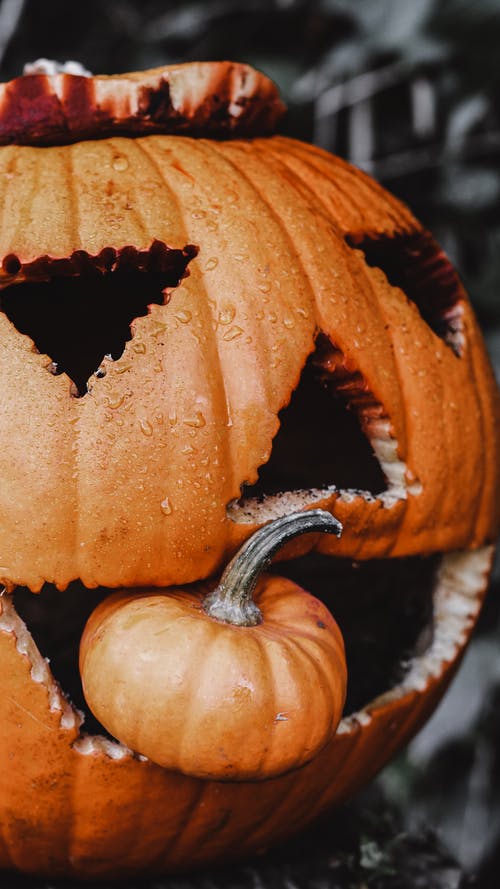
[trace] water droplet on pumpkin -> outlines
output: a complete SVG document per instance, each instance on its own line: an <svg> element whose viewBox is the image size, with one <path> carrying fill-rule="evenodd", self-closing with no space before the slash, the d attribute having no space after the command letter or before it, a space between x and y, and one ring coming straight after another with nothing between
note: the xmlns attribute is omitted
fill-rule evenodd
<svg viewBox="0 0 500 889"><path fill-rule="evenodd" d="M229 329L223 334L223 340L227 341L231 341L241 336L243 332L242 327L234 326Z"/></svg>
<svg viewBox="0 0 500 889"><path fill-rule="evenodd" d="M124 157L116 157L113 161L112 165L115 170L120 172L126 170L129 166L128 160Z"/></svg>
<svg viewBox="0 0 500 889"><path fill-rule="evenodd" d="M201 412L202 411L198 411L191 417L185 418L183 421L185 425L190 426L196 428L201 428L205 426L206 422L205 418Z"/></svg>
<svg viewBox="0 0 500 889"><path fill-rule="evenodd" d="M131 369L131 364L126 362L122 362L124 363L115 363L114 368L115 372L119 374L122 374Z"/></svg>
<svg viewBox="0 0 500 889"><path fill-rule="evenodd" d="M243 262L247 259L247 255L243 253L237 253L233 255L234 260L239 262Z"/></svg>
<svg viewBox="0 0 500 889"><path fill-rule="evenodd" d="M110 409L116 409L120 407L124 400L124 396L117 393L112 393L108 396L107 403Z"/></svg>
<svg viewBox="0 0 500 889"><path fill-rule="evenodd" d="M216 268L218 264L218 258L216 257L212 257L207 260L207 261L205 265L205 269L206 271L210 271Z"/></svg>
<svg viewBox="0 0 500 889"><path fill-rule="evenodd" d="M166 324L162 322L155 322L155 323L152 330L152 334L155 338L156 337L165 332L167 328Z"/></svg>
<svg viewBox="0 0 500 889"><path fill-rule="evenodd" d="M192 318L192 313L187 310L182 310L177 312L174 316L180 323L185 324L189 323Z"/></svg>
<svg viewBox="0 0 500 889"><path fill-rule="evenodd" d="M275 312L270 312L268 316L268 319L271 323L275 323L277 320L277 316Z"/></svg>
<svg viewBox="0 0 500 889"><path fill-rule="evenodd" d="M186 445L181 449L181 453L184 455L189 455L195 452L195 448L190 445Z"/></svg>
<svg viewBox="0 0 500 889"><path fill-rule="evenodd" d="M153 428L151 423L146 419L140 419L139 424L142 432L145 436L150 437L153 433Z"/></svg>
<svg viewBox="0 0 500 889"><path fill-rule="evenodd" d="M234 306L230 305L220 310L218 316L218 321L221 325L225 326L231 323L235 316L236 310Z"/></svg>
<svg viewBox="0 0 500 889"><path fill-rule="evenodd" d="M291 318L287 318L283 319L283 325L288 329L292 329L294 326L294 320Z"/></svg>
<svg viewBox="0 0 500 889"><path fill-rule="evenodd" d="M161 502L160 507L163 514L167 516L171 514L172 512L172 507L171 505L168 497L165 497L163 501Z"/></svg>
<svg viewBox="0 0 500 889"><path fill-rule="evenodd" d="M259 291L263 293L269 293L271 290L271 286L270 282L265 281L258 286Z"/></svg>

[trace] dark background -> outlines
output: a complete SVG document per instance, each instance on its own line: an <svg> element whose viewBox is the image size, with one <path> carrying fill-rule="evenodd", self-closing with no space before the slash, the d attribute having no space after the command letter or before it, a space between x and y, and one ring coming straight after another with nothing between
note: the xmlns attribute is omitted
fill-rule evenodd
<svg viewBox="0 0 500 889"><path fill-rule="evenodd" d="M234 59L252 63L276 80L289 107L285 132L335 151L364 169L405 200L433 232L456 264L471 295L498 371L500 360L500 0L212 0L178 3L155 0L85 0L0 0L0 76L3 81L20 74L24 63L43 56L61 61L74 58L95 73L114 73L188 60ZM285 887L291 889L330 887L425 887L498 889L500 885L500 636L499 571L491 594L460 674L438 713L405 754L385 770L373 787L339 816L332 816L300 844L282 851L263 862L226 873L144 884L150 887ZM6 877L2 886L36 886L23 878Z"/></svg>

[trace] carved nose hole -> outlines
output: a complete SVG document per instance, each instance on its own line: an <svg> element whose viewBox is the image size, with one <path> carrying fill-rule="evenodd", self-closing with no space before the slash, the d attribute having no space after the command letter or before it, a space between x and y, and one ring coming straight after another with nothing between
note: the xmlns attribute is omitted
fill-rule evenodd
<svg viewBox="0 0 500 889"><path fill-rule="evenodd" d="M244 489L243 497L260 497L280 492L316 488L325 488L333 484L340 489L353 489L377 494L387 489L386 479L368 438L360 423L360 414L370 397L359 375L345 372L337 359L333 371L327 369L328 358L342 358L324 335L318 335L316 349L305 365L299 382L288 405L280 413L280 428L273 442L271 455L267 463L261 466L257 483ZM363 405L359 404L359 393L363 394Z"/></svg>
<svg viewBox="0 0 500 889"><path fill-rule="evenodd" d="M132 338L131 324L134 319L146 315L150 304L165 304L170 297L169 291L178 285L194 252L189 250L172 250L156 241L150 250L141 252L128 248L119 255L114 251L104 257L74 256L61 267L56 261L50 266L47 280L26 280L11 284L0 291L0 307L19 332L30 337L38 351L49 356L48 370L53 374L66 373L74 385L71 393L81 398L88 390L88 381L92 374L102 375L101 363L106 354L115 360L121 356L126 342ZM40 268L34 268L32 274L40 273Z"/></svg>

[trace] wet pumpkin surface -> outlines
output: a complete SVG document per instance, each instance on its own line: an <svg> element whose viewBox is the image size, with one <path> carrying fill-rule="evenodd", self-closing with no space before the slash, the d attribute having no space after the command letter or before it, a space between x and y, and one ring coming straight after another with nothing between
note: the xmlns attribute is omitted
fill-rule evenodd
<svg viewBox="0 0 500 889"><path fill-rule="evenodd" d="M383 775L382 782L399 800L400 814L376 791L369 792L302 840L257 863L185 878L100 884L125 889L183 889L211 887L288 887L348 887L458 889L475 885L483 889L496 889L499 842L498 756L500 681L491 666L498 657L498 582L485 610L479 631L444 708L411 752ZM95 70L127 70L142 64L147 56L161 51L191 58L200 41L208 56L231 43L233 58L241 54L249 61L264 38L269 56L288 73L289 59L295 58L299 74L311 69L311 58L318 73L331 47L348 38L359 51L359 61L349 61L353 76L370 70L375 63L373 47L366 47L367 31L374 35L384 31L383 17L374 23L366 3L350 10L331 8L319 16L300 3L270 5L267 12L250 2L240 3L239 24L229 8L223 13L215 2L194 4L199 13L190 21L178 22L173 3L129 2L135 16L133 27L125 23L117 0L106 5L105 20L102 6L95 0L74 8L68 18L66 3L50 1L20 20L5 57L3 79L16 75L25 59L45 54L79 57ZM376 175L406 199L431 228L441 227L475 296L483 321L499 323L498 290L493 284L498 273L498 211L498 191L493 184L481 192L483 171L494 177L495 162L489 167L488 147L475 164L464 139L464 151L455 153L453 176L439 146L447 127L442 106L439 131L427 137L433 150L418 164L428 145L422 135L415 139L416 165L407 153L402 167L388 164L383 152L401 148L401 131L409 122L411 110L406 81L396 82L396 95L375 97ZM469 96L465 81L473 78L475 95L479 72L488 93L488 39L499 45L493 17L480 21L482 4L464 4L457 16L457 5L436 2L428 5L431 20L426 32L436 58L435 85L445 76L454 98L449 107L460 112L460 90ZM414 828L414 820L445 828L448 845L457 849L465 835L476 862L468 867L480 874L476 882L464 876L461 869L433 836ZM2 884L17 889L74 889L73 881L34 880L9 874ZM289 123L294 135L312 137L312 102L295 105ZM349 115L343 108L337 125L323 138L341 154L349 153ZM473 61L461 66L460 78L450 83L448 67L438 62L439 46L444 60L447 47ZM417 46L418 21L408 24L409 44ZM468 702L472 685L476 703L465 721L464 697ZM410 22L413 3L400 1L401 16ZM171 16L162 34L158 15ZM489 219L487 237L477 213ZM299 60L296 47L307 48ZM344 76L339 61L335 76Z"/></svg>

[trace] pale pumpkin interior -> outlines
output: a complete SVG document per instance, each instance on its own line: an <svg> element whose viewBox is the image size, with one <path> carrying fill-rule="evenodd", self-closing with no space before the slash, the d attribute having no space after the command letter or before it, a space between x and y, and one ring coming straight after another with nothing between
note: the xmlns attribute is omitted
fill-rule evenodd
<svg viewBox="0 0 500 889"><path fill-rule="evenodd" d="M432 641L433 594L440 557L377 560L361 563L312 554L296 560L278 564L273 572L289 577L321 599L333 613L342 630L346 646L348 666L348 693L344 716L349 715L364 708L372 700L397 685L403 678L412 659L426 649ZM104 589L87 590L80 582L74 582L64 593L47 584L39 595L35 595L25 588L19 588L12 594L16 611L25 622L42 655L49 660L52 673L74 706L85 714L84 730L102 735L108 734L90 713L84 701L78 667L78 653L80 638L87 619L94 608L111 591Z"/></svg>

